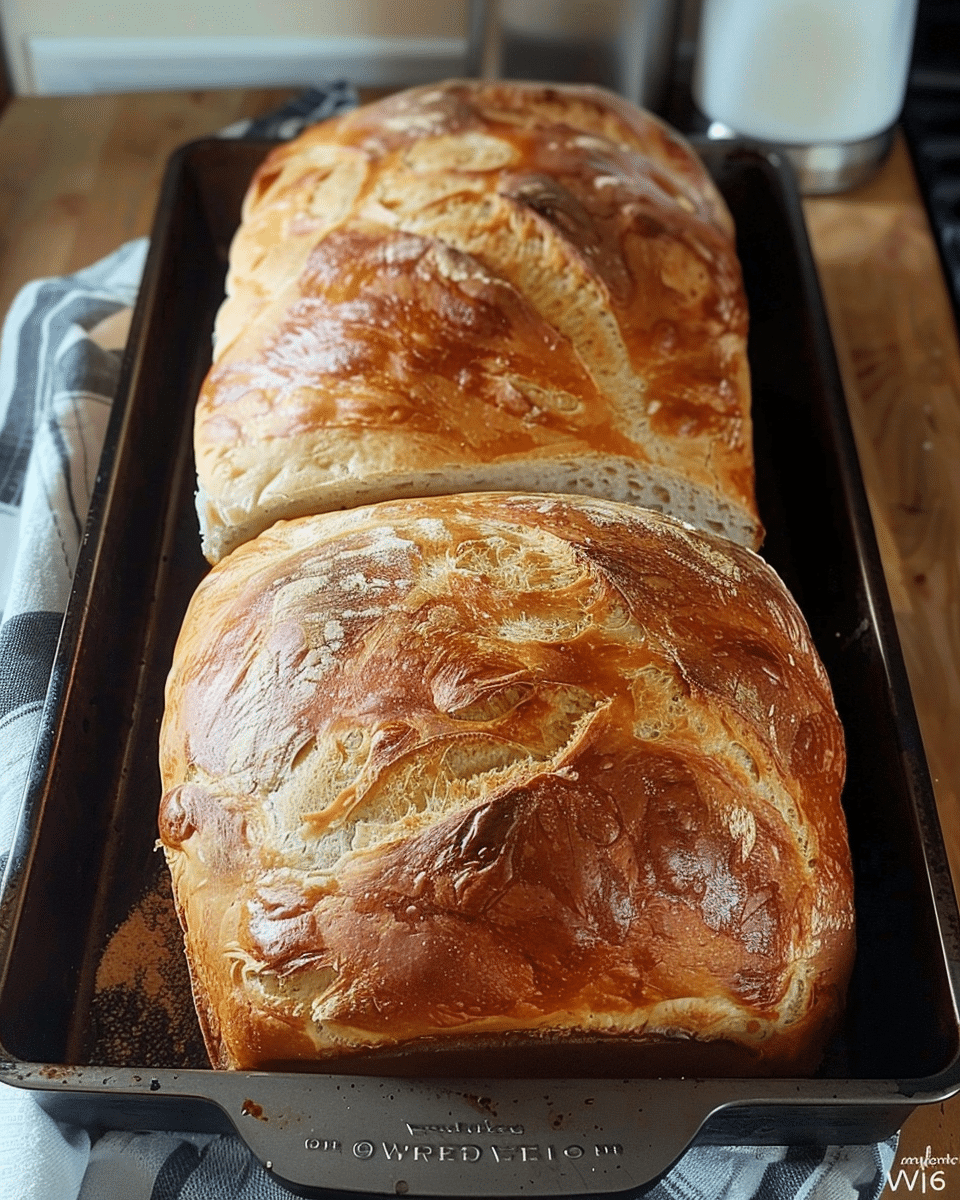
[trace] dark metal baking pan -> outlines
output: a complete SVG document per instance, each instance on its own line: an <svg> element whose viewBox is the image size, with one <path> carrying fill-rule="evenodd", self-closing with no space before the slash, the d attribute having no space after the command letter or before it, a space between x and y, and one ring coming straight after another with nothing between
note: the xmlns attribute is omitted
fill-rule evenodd
<svg viewBox="0 0 960 1200"><path fill-rule="evenodd" d="M960 944L957 909L921 745L798 200L786 167L734 142L701 148L736 218L750 307L759 500L768 535L763 551L798 597L833 682L848 741L850 771L844 797L855 863L859 948L846 1019L817 1078L784 1080L698 1079L429 1080L212 1071L205 1065L165 887L163 861L154 848L159 781L155 755L164 679L186 601L204 572L193 507L192 406L209 359L211 329L242 194L267 145L211 139L186 146L171 160L45 714L43 731L0 909L0 1079L29 1088L55 1114L95 1126L237 1131L280 1178L308 1194L336 1191L425 1195L562 1195L623 1192L659 1175L695 1140L738 1144L870 1142L891 1134L918 1104L940 1101L960 1089Z"/></svg>

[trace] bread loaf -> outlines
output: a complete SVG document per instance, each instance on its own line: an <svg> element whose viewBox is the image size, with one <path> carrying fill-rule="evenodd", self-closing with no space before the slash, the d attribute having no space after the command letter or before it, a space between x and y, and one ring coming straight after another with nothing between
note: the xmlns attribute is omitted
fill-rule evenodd
<svg viewBox="0 0 960 1200"><path fill-rule="evenodd" d="M755 548L762 534L754 503L746 306L729 212L701 162L679 134L613 95L590 87L456 81L407 91L319 125L270 153L252 181L230 256L226 298L217 319L215 359L198 400L195 431L199 514L205 552L212 562L277 519L403 496L497 489L593 494L664 511Z"/></svg>
<svg viewBox="0 0 960 1200"><path fill-rule="evenodd" d="M796 1074L813 1070L841 1009L854 949L851 867L840 800L845 748L829 685L798 608L775 573L753 552L666 518L610 501L555 495L467 494L392 502L279 523L213 568L191 603L176 649L161 737L161 839L171 871L199 1011L212 1062L218 1067L531 1074Z"/></svg>

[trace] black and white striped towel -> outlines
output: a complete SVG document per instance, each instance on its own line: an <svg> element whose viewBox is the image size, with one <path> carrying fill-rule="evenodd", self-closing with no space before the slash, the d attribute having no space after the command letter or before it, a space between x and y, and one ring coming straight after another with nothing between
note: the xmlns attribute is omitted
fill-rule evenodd
<svg viewBox="0 0 960 1200"><path fill-rule="evenodd" d="M145 238L125 246L104 261L71 276L33 282L20 291L6 317L0 351L0 709L0 863L6 857L36 735L61 621L68 597L119 368L120 351L109 348L109 341L123 345L124 329L115 324L136 298L147 246Z"/></svg>
<svg viewBox="0 0 960 1200"><path fill-rule="evenodd" d="M0 864L6 858L13 836L115 386L125 334L124 319L135 299L148 244L142 239L124 246L105 260L67 277L33 282L18 295L7 316L0 345L0 707ZM85 1130L54 1122L25 1091L0 1084L0 1199L11 1200L285 1200L292 1195L269 1176L237 1137L141 1132L106 1132L92 1143ZM649 1194L650 1200L872 1200L880 1194L895 1154L896 1138L880 1145L833 1147L692 1148ZM335 85L305 94L273 117L223 131L230 136L287 136L356 102L352 87Z"/></svg>

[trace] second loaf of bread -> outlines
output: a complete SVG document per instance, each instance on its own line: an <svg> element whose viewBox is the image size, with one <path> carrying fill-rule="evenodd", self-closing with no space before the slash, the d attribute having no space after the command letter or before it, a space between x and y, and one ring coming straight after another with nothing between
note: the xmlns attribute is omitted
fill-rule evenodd
<svg viewBox="0 0 960 1200"><path fill-rule="evenodd" d="M380 1072L514 1071L698 1074L790 1074L812 1070L841 1010L854 947L851 869L840 796L844 775L844 741L827 680L797 607L773 571L750 551L625 505L572 497L477 494L392 502L278 524L212 569L191 603L175 652L161 738L161 830L205 1036L215 1066L346 1068L366 1060Z"/></svg>
<svg viewBox="0 0 960 1200"><path fill-rule="evenodd" d="M690 146L662 122L602 90L586 87L454 81L404 92L322 124L270 153L252 181L231 253L226 299L218 316L215 361L198 400L195 432L199 512L205 552L212 562L279 519L401 496L473 490L519 490L594 494L666 512L754 547L762 536L754 504L746 306L730 216L718 191Z"/></svg>

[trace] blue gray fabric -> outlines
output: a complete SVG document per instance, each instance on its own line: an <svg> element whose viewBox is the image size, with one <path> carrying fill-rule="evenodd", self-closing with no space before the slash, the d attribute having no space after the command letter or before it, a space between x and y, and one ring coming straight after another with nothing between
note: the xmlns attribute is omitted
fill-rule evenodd
<svg viewBox="0 0 960 1200"><path fill-rule="evenodd" d="M120 353L96 337L99 323L134 304L147 247L144 239L127 244L101 262L67 277L33 282L18 295L7 316L0 345L0 669L0 863L11 844L61 624L120 365ZM105 1131L92 1142L85 1130L54 1122L25 1091L0 1084L0 1198L12 1200L285 1200L292 1196L258 1163L237 1136ZM643 1191L650 1200L874 1200L881 1192L895 1155L896 1138L879 1145L847 1147L692 1147L659 1183ZM224 131L227 136L292 136L307 124L353 106L357 96L347 84L306 92L280 113Z"/></svg>
<svg viewBox="0 0 960 1200"><path fill-rule="evenodd" d="M358 96L352 85L342 81L337 81L323 87L305 90L279 109L262 117L243 120L220 131L220 136L251 139L266 138L289 139L295 136L308 126L319 122L356 107L358 103Z"/></svg>

